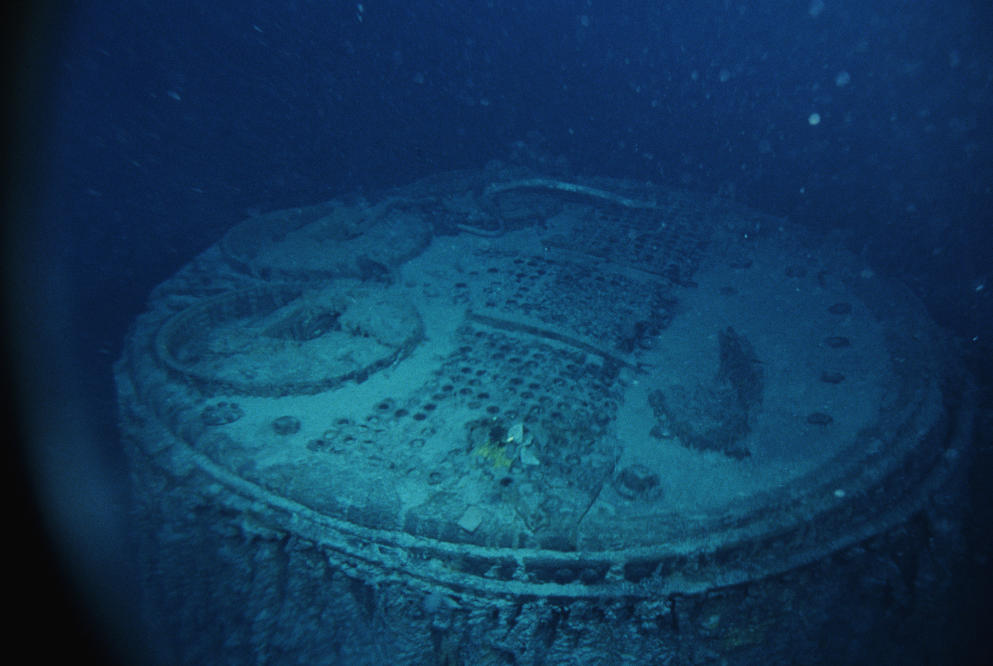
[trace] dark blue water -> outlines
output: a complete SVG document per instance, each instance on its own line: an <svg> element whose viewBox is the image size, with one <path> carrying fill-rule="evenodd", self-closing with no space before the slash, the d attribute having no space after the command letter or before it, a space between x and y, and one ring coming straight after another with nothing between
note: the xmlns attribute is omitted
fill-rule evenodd
<svg viewBox="0 0 993 666"><path fill-rule="evenodd" d="M9 228L24 245L7 264L25 271L8 276L34 314L13 316L47 344L39 364L57 378L47 396L51 418L72 421L61 429L93 444L77 456L119 466L110 366L148 291L250 213L325 200L345 192L371 193L444 170L481 167L494 158L561 175L624 177L726 196L817 230L836 233L878 271L899 276L917 291L937 321L950 330L989 396L993 359L993 4L976 0L814 0L810 2L648 1L432 2L390 0L355 2L83 2L39 12L38 30L19 34L34 49L17 60L23 69L20 124L11 126L22 150L11 191L22 215ZM98 551L99 568L127 570L124 553ZM991 544L980 514L971 538L978 556ZM124 505L123 492L94 491L100 505ZM976 559L977 586L989 585L988 563ZM109 534L123 528L117 518L107 518Z"/></svg>

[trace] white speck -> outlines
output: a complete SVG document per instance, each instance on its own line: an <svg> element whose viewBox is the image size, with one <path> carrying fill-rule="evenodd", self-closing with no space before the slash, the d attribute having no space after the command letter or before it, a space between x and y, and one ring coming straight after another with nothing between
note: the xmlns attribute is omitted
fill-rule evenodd
<svg viewBox="0 0 993 666"><path fill-rule="evenodd" d="M590 20L589 16L584 14L579 17L579 22L582 27L587 28L590 26Z"/></svg>
<svg viewBox="0 0 993 666"><path fill-rule="evenodd" d="M822 13L825 8L825 4L823 0L811 0L809 5L808 12L811 17L816 17Z"/></svg>
<svg viewBox="0 0 993 666"><path fill-rule="evenodd" d="M843 70L838 73L835 78L835 84L839 87L843 87L849 84L851 80L851 76L848 72Z"/></svg>
<svg viewBox="0 0 993 666"><path fill-rule="evenodd" d="M179 93L175 91L171 90L167 91L167 96L177 101L181 101L181 97Z"/></svg>
<svg viewBox="0 0 993 666"><path fill-rule="evenodd" d="M982 280L978 282L975 285L974 289L976 293L982 292L985 288L985 282L986 281Z"/></svg>
<svg viewBox="0 0 993 666"><path fill-rule="evenodd" d="M808 118L808 122L811 126L815 126L819 124L821 120L820 114L816 112L810 114Z"/></svg>
<svg viewBox="0 0 993 666"><path fill-rule="evenodd" d="M845 491L842 489L836 489L833 494L836 498L840 499L845 497L846 495Z"/></svg>
<svg viewBox="0 0 993 666"><path fill-rule="evenodd" d="M719 81L722 83L726 82L731 79L731 74L729 70L723 67L719 72Z"/></svg>

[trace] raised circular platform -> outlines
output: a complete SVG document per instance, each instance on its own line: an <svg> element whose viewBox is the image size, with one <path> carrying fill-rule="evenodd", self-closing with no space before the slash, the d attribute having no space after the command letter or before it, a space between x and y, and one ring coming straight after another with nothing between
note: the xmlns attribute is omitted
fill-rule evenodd
<svg viewBox="0 0 993 666"><path fill-rule="evenodd" d="M899 531L956 483L968 436L969 410L943 340L907 289L878 277L845 251L779 220L718 200L624 182L566 182L528 175L457 174L409 186L372 203L333 203L253 218L156 290L117 368L124 430L133 449L138 491L147 523L146 560L168 582L189 576L190 549L203 561L203 589L183 597L165 591L156 598L160 612L184 617L211 609L239 637L225 654L257 649L253 630L294 658L322 661L318 640L295 634L289 615L338 646L327 663L396 659L418 663L450 658L476 663L516 663L574 658L663 659L711 649L732 663L747 663L765 643L785 597L819 584L813 579L785 585L784 578ZM698 616L708 604L722 604L752 584L747 612ZM210 646L185 643L194 659L210 657ZM692 607L694 630L678 626L683 606ZM833 597L806 608L808 616L827 613Z"/></svg>

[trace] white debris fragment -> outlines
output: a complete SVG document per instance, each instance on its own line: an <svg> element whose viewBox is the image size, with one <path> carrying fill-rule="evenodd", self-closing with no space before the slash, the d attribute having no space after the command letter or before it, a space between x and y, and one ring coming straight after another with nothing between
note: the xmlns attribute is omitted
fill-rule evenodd
<svg viewBox="0 0 993 666"><path fill-rule="evenodd" d="M524 439L524 423L518 422L508 428L505 443L523 443Z"/></svg>
<svg viewBox="0 0 993 666"><path fill-rule="evenodd" d="M533 451L533 447L529 446L521 447L520 454L520 459L523 464L531 466L539 465L540 461Z"/></svg>
<svg viewBox="0 0 993 666"><path fill-rule="evenodd" d="M460 527L468 532L472 533L480 526L485 516L483 510L476 506L470 506L464 512L457 522Z"/></svg>

